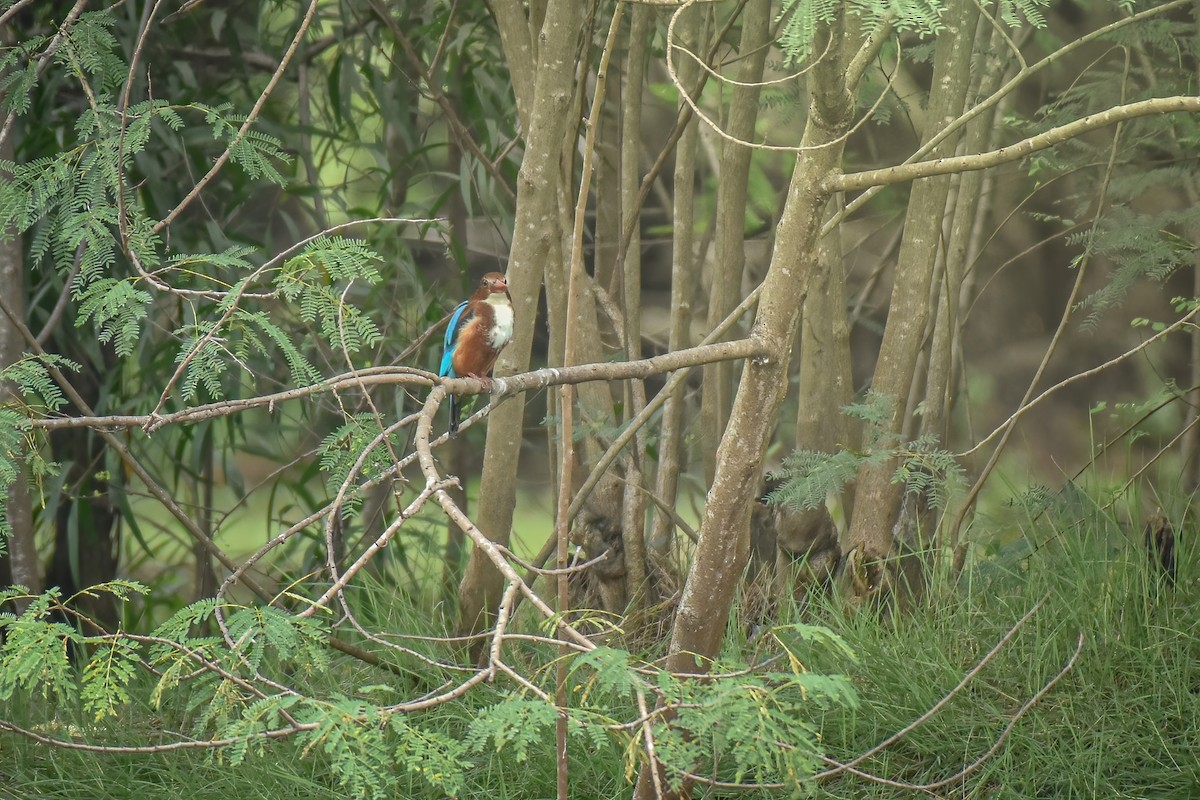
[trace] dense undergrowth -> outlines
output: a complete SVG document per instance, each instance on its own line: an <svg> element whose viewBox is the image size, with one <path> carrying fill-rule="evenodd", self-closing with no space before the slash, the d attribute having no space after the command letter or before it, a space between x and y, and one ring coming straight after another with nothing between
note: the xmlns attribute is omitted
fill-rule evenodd
<svg viewBox="0 0 1200 800"><path fill-rule="evenodd" d="M922 603L887 617L854 611L836 595L809 606L804 618L835 631L857 655L852 661L832 648L806 651L802 667L817 674L847 672L858 694L858 704L827 703L812 720L828 758L846 762L904 728L951 694L940 709L894 743L855 767L890 784L851 774L803 786L816 797L891 798L925 796L915 785L938 783L980 760L964 778L935 788L935 796L1016 798L1101 797L1195 797L1200 789L1200 578L1192 532L1179 533L1179 577L1173 589L1152 569L1141 539L1093 507L1075 515L1044 515L1015 538L995 547L956 587L936 582ZM0 740L0 796L19 798L132 798L180 796L197 799L320 798L345 795L326 750L289 741L271 742L234 764L226 753L187 750L147 755L103 754L57 749L7 733ZM57 738L140 744L173 737L170 714L151 706L150 680L138 679L131 687L131 702L98 727L83 708L16 695L1 705L4 718ZM555 796L553 726L546 726L520 746L484 738L462 752L463 774L455 789L459 797L525 799ZM626 797L631 789L630 739L575 729L571 749L572 798ZM320 696L375 697L433 689L442 678L414 661L401 677L335 658L330 669L313 674L307 692ZM510 681L479 684L459 699L420 714L421 728L456 743L470 739L476 720L515 689ZM361 590L360 600L380 630L443 634L433 602L407 602L379 584ZM445 789L398 763L385 788L388 797L444 797ZM702 787L697 796L788 797L794 790L739 790ZM762 642L746 643L737 624L731 624L727 655L745 660ZM1028 613L1028 618L960 690L954 689ZM442 643L410 644L448 661L455 657ZM526 665L535 674L551 662L531 650ZM1070 664L1067 671L1032 705L1023 706ZM630 708L613 708L613 719L630 713Z"/></svg>

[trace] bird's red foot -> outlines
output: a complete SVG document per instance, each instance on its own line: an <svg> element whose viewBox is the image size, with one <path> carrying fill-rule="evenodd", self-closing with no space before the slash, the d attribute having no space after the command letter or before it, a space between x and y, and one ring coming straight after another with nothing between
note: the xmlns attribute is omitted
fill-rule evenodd
<svg viewBox="0 0 1200 800"><path fill-rule="evenodd" d="M491 392L493 385L493 381L491 377L487 375L482 375L474 373L470 373L466 376L480 381L484 387L484 391Z"/></svg>

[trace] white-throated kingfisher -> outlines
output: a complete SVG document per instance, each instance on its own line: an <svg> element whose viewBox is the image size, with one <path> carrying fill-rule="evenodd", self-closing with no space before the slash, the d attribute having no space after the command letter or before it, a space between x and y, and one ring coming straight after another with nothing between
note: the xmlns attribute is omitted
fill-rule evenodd
<svg viewBox="0 0 1200 800"><path fill-rule="evenodd" d="M494 271L483 276L474 294L456 307L450 319L444 339L444 351L438 376L451 378L470 377L490 384L489 376L500 352L512 338L514 323L513 307L505 276ZM454 434L458 431L460 409L458 397L450 396L450 434Z"/></svg>

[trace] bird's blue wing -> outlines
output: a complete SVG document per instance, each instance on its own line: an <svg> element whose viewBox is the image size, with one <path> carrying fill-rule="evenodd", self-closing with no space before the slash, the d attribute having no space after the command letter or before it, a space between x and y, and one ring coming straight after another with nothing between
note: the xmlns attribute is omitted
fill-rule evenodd
<svg viewBox="0 0 1200 800"><path fill-rule="evenodd" d="M455 309L448 324L444 339L444 351L438 374L442 377L459 377L454 373L452 360L460 331L472 316L468 311L468 301L463 301Z"/></svg>

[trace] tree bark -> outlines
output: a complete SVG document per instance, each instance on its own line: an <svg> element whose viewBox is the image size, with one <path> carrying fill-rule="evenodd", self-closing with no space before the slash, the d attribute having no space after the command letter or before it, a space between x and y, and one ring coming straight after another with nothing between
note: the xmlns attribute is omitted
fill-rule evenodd
<svg viewBox="0 0 1200 800"><path fill-rule="evenodd" d="M693 116L687 123L676 146L673 189L670 324L667 347L671 352L690 346L690 329L698 275L695 247L694 189L696 152L698 145L698 120ZM680 391L669 397L664 407L659 439L658 458L654 493L668 506L674 507L680 471L686 392ZM655 507L650 537L651 549L662 554L669 552L675 521ZM698 51L702 35L702 14L694 11L688 14L675 29L680 42L692 52ZM680 65L678 71L679 82L683 87L694 86L699 73L699 66L689 59ZM681 99L680 108L686 107Z"/></svg>
<svg viewBox="0 0 1200 800"><path fill-rule="evenodd" d="M799 377L800 397L797 405L795 449L832 453L840 449L858 449L857 427L841 410L853 400L850 339L847 309L845 269L840 229L836 229L820 239L817 253L818 267L814 272L804 304L799 337ZM781 597L790 595L797 576L792 567L807 554L814 542L837 536L838 524L844 530L845 517L844 510L852 506L852 486L818 508L799 511L780 509L778 513L788 521L777 532L776 574ZM842 204L832 201L829 211L836 213ZM836 524L830 507L840 510Z"/></svg>
<svg viewBox="0 0 1200 800"><path fill-rule="evenodd" d="M631 10L628 47L623 90L620 169L621 215L621 232L640 216L636 200L640 183L640 165L643 91L647 54L653 30L653 15L649 8L636 4ZM646 523L645 468L646 434L643 428L637 435L626 473L627 482L624 492L622 529L630 611L636 610L647 599L648 542ZM623 264L619 280L623 314L626 357L631 361L641 358L642 271L640 225L634 224L628 250L619 261ZM646 407L646 394L644 381L631 381L626 384L623 422L629 422Z"/></svg>
<svg viewBox="0 0 1200 800"><path fill-rule="evenodd" d="M526 16L525 5L521 0L491 0L492 15L496 22L515 100L520 129L529 133L535 100L538 54L535 48L537 29Z"/></svg>
<svg viewBox="0 0 1200 800"><path fill-rule="evenodd" d="M526 41L513 32L514 45L504 42L520 110L529 107L521 115L525 125L525 153L518 179L517 209L507 275L514 306L515 324L513 339L501 355L497 368L498 375L526 370L529 364L539 290L548 259L555 255L561 260L559 220L558 176L572 103L578 40L582 29L582 10L574 0L551 0L541 32L531 107L521 104L526 92L515 87L528 77L516 73L526 61ZM480 494L478 526L492 541L506 545L510 539L524 414L524 397L515 397L504 404L489 416ZM473 550L461 584L459 628L463 634L483 630L500 598L502 578L485 556ZM519 3L498 3L494 10L502 32L521 30L524 15Z"/></svg>
<svg viewBox="0 0 1200 800"><path fill-rule="evenodd" d="M762 343L770 355L746 362L730 419L718 449L715 478L708 495L697 546L676 617L665 668L678 671L705 671L719 651L734 594L749 553L749 525L759 486L763 457L788 385L787 374L803 298L819 265L816 254L823 215L828 196L821 186L827 175L839 169L843 148L840 137L853 121L854 105L851 89L861 71L847 68L842 53L843 30L840 22L819 31L814 51L835 54L816 62L811 71L809 116L778 228L774 251L764 284L751 337ZM641 771L636 796L641 800L653 798L655 789L651 765Z"/></svg>
<svg viewBox="0 0 1200 800"><path fill-rule="evenodd" d="M741 286L745 261L745 225L750 165L753 153L751 149L732 141L722 139L716 215L714 269L708 303L707 325L710 330L726 317L741 300ZM730 101L727 130L730 135L744 141L752 141L757 121L761 91L758 82L762 81L767 55L771 14L769 0L749 0L742 14L742 28L738 51L743 55L733 75L733 79L753 85L738 88ZM703 389L700 415L704 434L700 438L703 447L706 480L711 481L715 471L716 444L728 419L732 403L734 375L734 364L724 363L706 367L703 376Z"/></svg>
<svg viewBox="0 0 1200 800"><path fill-rule="evenodd" d="M917 359L923 347L930 313L929 296L935 258L941 238L949 181L944 175L915 183L910 197L887 322L872 385L874 391L891 400L891 417L876 432L885 441L900 434ZM891 481L897 465L894 459L881 464L864 466L858 473L855 507L846 544L853 572L866 577L854 583L859 593L879 589L885 576L879 564L892 552L893 528L898 515L902 488ZM946 28L937 38L926 138L937 134L961 113L969 81L969 70L978 9L971 0L953 0L944 16ZM949 138L930 155L933 160L953 153L954 137Z"/></svg>
<svg viewBox="0 0 1200 800"><path fill-rule="evenodd" d="M939 290L938 309L934 325L930 362L921 426L921 433L935 435L946 443L954 386L952 379L954 347L961 330L960 306L965 299L961 295L965 273L970 259L970 246L978 226L986 172L973 171L956 176L958 186L953 220L945 252L945 279ZM988 97L999 88L1010 59L1010 50L1004 48L1004 32L981 20L979 35L987 36L983 29L990 31L990 41L982 58L982 74L973 96ZM963 151L968 153L985 152L992 144L996 110L978 117L968 124Z"/></svg>
<svg viewBox="0 0 1200 800"><path fill-rule="evenodd" d="M952 222L945 252L943 278L936 290L937 302L920 429L922 434L936 436L943 446L948 446L958 375L954 362L960 350L963 325L961 310L970 300L970 284L965 278L972 259L972 248L987 212L986 195L986 172L972 171L954 177L957 188ZM1004 46L1004 33L985 20L980 20L978 36L989 43L982 54L982 74L971 95L987 97L998 89L1012 60L1010 51ZM968 153L984 152L991 146L997 109L971 120L967 127L964 151ZM923 541L933 541L940 522L936 511L923 501L919 514L920 535ZM953 550L955 543L948 541L943 544Z"/></svg>
<svg viewBox="0 0 1200 800"><path fill-rule="evenodd" d="M36 592L41 590L41 572L35 546L31 497L24 470L22 470L8 490L6 501L6 516L10 531L6 544L6 553L0 563L0 584L13 583L23 585ZM0 289L15 313L22 316L25 312L24 258L22 238L13 231L8 231L0 243ZM24 343L20 334L5 315L0 314L0 370L18 361L24 352ZM13 139L10 135L0 146L0 160L12 161L14 157ZM13 400L14 386L0 381L0 407ZM8 36L1 36L0 40L7 40Z"/></svg>
<svg viewBox="0 0 1200 800"><path fill-rule="evenodd" d="M1195 492L1200 486L1200 388L1188 392L1185 416L1185 435L1181 443L1181 456L1183 467L1179 489L1184 492ZM1200 328L1193 328L1189 334L1189 387L1200 387ZM1193 297L1200 297L1200 252L1196 252L1193 257L1192 272L1192 285ZM1183 186L1190 202L1195 204L1200 193L1196 180L1186 180ZM1200 1L1193 4L1193 16L1195 20L1193 35L1193 46L1200 41ZM1200 225L1193 225L1190 233L1194 242L1200 231ZM1200 76L1200 60L1194 68Z"/></svg>
<svg viewBox="0 0 1200 800"><path fill-rule="evenodd" d="M5 515L10 531L5 543L7 570L0 570L0 582L24 585L35 592L41 590L41 571L35 545L31 498L24 468L7 490ZM11 234L0 246L0 289L18 314L25 312L22 238ZM20 360L24 351L23 340L4 315L0 315L0 370ZM15 387L6 382L0 384L0 406L15 401ZM11 158L11 152L0 154L0 158Z"/></svg>

